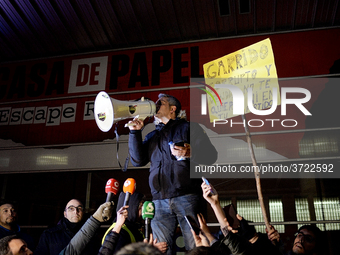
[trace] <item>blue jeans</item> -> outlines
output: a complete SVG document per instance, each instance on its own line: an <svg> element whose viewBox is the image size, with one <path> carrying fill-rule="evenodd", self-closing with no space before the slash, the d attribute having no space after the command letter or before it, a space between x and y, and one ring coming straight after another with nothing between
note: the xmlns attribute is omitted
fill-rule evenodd
<svg viewBox="0 0 340 255"><path fill-rule="evenodd" d="M151 222L151 226L153 234L154 240L156 237L158 242L167 242L168 246L167 255L172 255L172 251L174 240L175 233L178 223L179 223L183 236L185 244L185 248L188 250L195 248L195 242L191 232L189 226L184 217L185 215L189 215L193 217L198 224L197 213L198 206L199 200L199 196L195 194L189 194L169 199L157 200L153 201L155 205L155 215Z"/></svg>

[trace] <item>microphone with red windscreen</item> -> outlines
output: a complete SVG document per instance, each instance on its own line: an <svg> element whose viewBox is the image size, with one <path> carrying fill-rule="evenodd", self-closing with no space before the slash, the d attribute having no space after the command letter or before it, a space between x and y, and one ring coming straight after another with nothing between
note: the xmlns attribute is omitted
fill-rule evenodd
<svg viewBox="0 0 340 255"><path fill-rule="evenodd" d="M136 181L132 178L128 178L124 183L123 187L123 191L125 194L124 206L128 205L130 197L130 195L131 195L135 192L136 188Z"/></svg>
<svg viewBox="0 0 340 255"><path fill-rule="evenodd" d="M114 201L113 200L113 195L116 195L119 189L119 182L116 180L112 178L108 180L105 187L105 191L107 194L106 202Z"/></svg>

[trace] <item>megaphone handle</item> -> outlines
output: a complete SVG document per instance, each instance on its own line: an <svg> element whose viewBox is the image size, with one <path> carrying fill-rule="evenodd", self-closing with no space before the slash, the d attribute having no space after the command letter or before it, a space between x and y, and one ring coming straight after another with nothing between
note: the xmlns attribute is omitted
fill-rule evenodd
<svg viewBox="0 0 340 255"><path fill-rule="evenodd" d="M126 123L124 127L135 126L135 124L133 123Z"/></svg>
<svg viewBox="0 0 340 255"><path fill-rule="evenodd" d="M137 115L137 116L134 117L134 121L135 119L139 119L143 121L144 121L147 116L146 117ZM135 124L133 123L126 123L124 127L135 126Z"/></svg>

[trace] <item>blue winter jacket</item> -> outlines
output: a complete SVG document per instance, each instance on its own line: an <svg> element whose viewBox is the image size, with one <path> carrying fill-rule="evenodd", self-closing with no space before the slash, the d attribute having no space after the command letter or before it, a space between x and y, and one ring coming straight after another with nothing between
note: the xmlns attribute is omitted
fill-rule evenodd
<svg viewBox="0 0 340 255"><path fill-rule="evenodd" d="M193 172L195 165L200 164L211 165L217 160L217 151L204 131L197 123L190 123L183 119L177 119L175 120L170 120L166 125L162 124L158 125L155 130L150 132L142 142L142 132L139 130L131 130L129 136L129 150L132 164L137 167L144 166L150 162L150 168L149 183L152 195L154 200L171 198L189 194L201 192L201 180L197 179L190 179L190 166ZM170 149L169 142L182 142L190 144L192 156L189 160L178 161L172 154Z"/></svg>

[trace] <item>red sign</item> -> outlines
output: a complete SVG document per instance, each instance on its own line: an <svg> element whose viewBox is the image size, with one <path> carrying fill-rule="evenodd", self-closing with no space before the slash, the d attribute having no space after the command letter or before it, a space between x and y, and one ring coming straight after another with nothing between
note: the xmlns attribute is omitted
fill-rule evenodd
<svg viewBox="0 0 340 255"><path fill-rule="evenodd" d="M279 34L267 36L256 36L180 44L112 52L27 61L19 63L0 64L0 139L8 139L27 145L41 145L78 143L98 141L114 137L113 133L102 133L97 127L93 117L93 102L98 92L104 90L117 100L134 100L143 96L156 101L158 93L163 92L176 96L182 103L184 108L189 115L190 78L203 77L203 64L251 44L270 37L272 44L279 78L286 77L317 75L327 74L336 59L339 59L340 29L329 29L314 31ZM316 93L320 93L320 88L311 88L312 97L317 98ZM120 126L121 132L125 130Z"/></svg>

